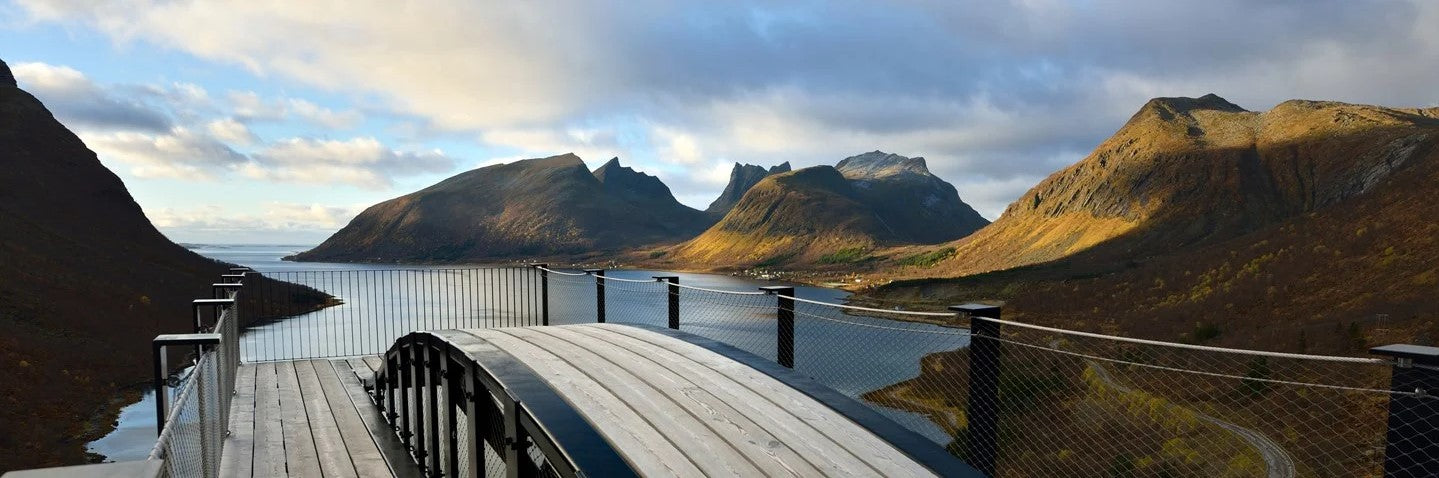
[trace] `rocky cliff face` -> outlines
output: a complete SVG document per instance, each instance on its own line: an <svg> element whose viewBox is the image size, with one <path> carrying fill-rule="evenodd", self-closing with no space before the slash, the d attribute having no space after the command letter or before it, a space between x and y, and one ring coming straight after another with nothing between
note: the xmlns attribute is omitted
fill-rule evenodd
<svg viewBox="0 0 1439 478"><path fill-rule="evenodd" d="M768 176L744 194L743 198L715 225L696 238L676 247L671 259L684 263L723 267L742 267L752 265L851 265L872 260L869 254L885 246L940 242L967 235L987 222L959 199L955 188L929 173L922 158L910 158L878 152L847 158L836 167L820 166Z"/></svg>
<svg viewBox="0 0 1439 478"><path fill-rule="evenodd" d="M1439 134L1431 110L1397 109L1329 102L1287 101L1264 113L1247 111L1213 94L1198 98L1157 98L1145 104L1117 133L1076 164L1050 176L1011 205L996 223L954 244L957 252L948 260L923 274L964 275L1064 259L1081 254L1092 264L1138 260L1189 246L1230 238L1289 217L1316 210L1364 193L1399 169L1431 151Z"/></svg>
<svg viewBox="0 0 1439 478"><path fill-rule="evenodd" d="M913 158L876 151L843 159L836 167L853 185L866 202L878 210L884 211L887 224L908 242L919 243L941 242L968 235L989 223L970 206L963 202L953 186L930 173L923 157Z"/></svg>
<svg viewBox="0 0 1439 478"><path fill-rule="evenodd" d="M716 219L723 217L743 196L748 190L765 178L772 175L792 171L788 161L767 170L761 166L736 163L730 175L729 182L718 198L713 201L704 211Z"/></svg>
<svg viewBox="0 0 1439 478"><path fill-rule="evenodd" d="M578 156L568 154L491 166L462 173L422 190L372 206L316 248L296 256L296 260L377 262L420 261L447 262L595 254L651 244L678 241L691 236L709 224L703 213L680 205L657 179L623 167L615 159L592 174Z"/></svg>

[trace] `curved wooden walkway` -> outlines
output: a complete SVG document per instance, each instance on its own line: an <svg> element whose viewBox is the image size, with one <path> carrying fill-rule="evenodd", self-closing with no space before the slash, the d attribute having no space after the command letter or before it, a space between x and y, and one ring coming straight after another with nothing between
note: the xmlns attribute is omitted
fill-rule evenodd
<svg viewBox="0 0 1439 478"><path fill-rule="evenodd" d="M612 324L431 331L423 334L445 341L479 365L504 372L502 386L530 400L527 404L566 412L536 415L560 449L589 452L610 447L617 456L614 471L643 476L803 476L865 477L878 476L982 476L937 445L878 414L870 408L775 363L707 339L671 330ZM421 476L421 469L366 390L385 365L381 356L346 359L245 364L239 369L230 427L221 462L221 476L293 476L316 477ZM491 441L485 454L497 461L502 455ZM544 417L572 417L561 423L542 423ZM505 472L501 466L476 472ZM587 439L572 431L591 430ZM524 393L516 387L545 393Z"/></svg>
<svg viewBox="0 0 1439 478"><path fill-rule="evenodd" d="M939 447L848 398L768 362L769 367L746 358L761 359L688 334L614 324L582 325L436 331L437 336L453 338L468 337L451 343L470 343L476 349L496 347L528 366L603 436L640 476L979 476Z"/></svg>

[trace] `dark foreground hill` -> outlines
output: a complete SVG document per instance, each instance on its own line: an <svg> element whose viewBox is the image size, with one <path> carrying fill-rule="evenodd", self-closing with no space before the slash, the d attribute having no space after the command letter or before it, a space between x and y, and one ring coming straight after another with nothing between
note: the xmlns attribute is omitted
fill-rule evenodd
<svg viewBox="0 0 1439 478"><path fill-rule="evenodd" d="M922 158L910 158L876 151L845 159L836 167L818 166L766 177L744 194L743 198L716 224L696 238L674 248L666 259L687 267L741 268L754 265L801 267L819 265L848 266L868 260L870 253L883 247L941 242L963 237L988 223L971 208L961 201L954 187L929 173Z"/></svg>
<svg viewBox="0 0 1439 478"><path fill-rule="evenodd" d="M81 140L61 125L37 99L17 87L8 69L0 62L0 403L0 471L85 462L83 444L109 429L122 396L139 397L137 385L149 379L151 371L150 341L158 334L191 332L189 301L210 295L210 286L229 265L208 260L169 241L151 225L118 177L105 168ZM318 293L304 299L311 308L325 301Z"/></svg>
<svg viewBox="0 0 1439 478"><path fill-rule="evenodd" d="M453 262L565 256L584 256L688 238L704 229L711 222L704 213L678 203L658 179L619 165L617 158L592 173L574 153L490 166L462 173L422 190L371 206L316 248L293 257L301 261L388 262L410 261Z"/></svg>

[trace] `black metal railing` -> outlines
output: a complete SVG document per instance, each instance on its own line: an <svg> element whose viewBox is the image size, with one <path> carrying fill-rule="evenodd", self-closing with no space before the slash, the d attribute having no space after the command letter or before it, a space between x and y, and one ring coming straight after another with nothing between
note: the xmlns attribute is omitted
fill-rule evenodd
<svg viewBox="0 0 1439 478"><path fill-rule="evenodd" d="M699 288L670 275L641 280L620 272L558 270L535 266L267 273L267 284L245 289L241 313L261 319L235 336L244 362L386 354L387 362L377 395L402 436L408 432L413 454L430 470L450 471L506 464L502 418L506 401L491 390L486 426L489 455L466 458L467 449L445 438L476 430L441 413L427 427L423 411L416 415L425 384L446 385L445 376L466 365L426 359L429 353L412 331L596 322L635 323L674 328L732 345L808 375L943 445L982 471L998 476L1100 476L1108 474L1192 474L1290 476L1376 475L1425 477L1439 472L1439 399L1439 349L1411 346L1375 349L1376 358L1288 354L1143 340L1035 326L1001 319L999 307L975 304L928 312L857 307L807 299L789 286L742 291ZM533 437L523 441L531 460L515 462L529 472L563 472L566 466L547 463ZM314 311L286 311L278 305L320 290L336 298ZM451 389L423 402L465 417L465 402ZM437 366L441 377L430 379L415 367Z"/></svg>
<svg viewBox="0 0 1439 478"><path fill-rule="evenodd" d="M221 282L212 285L213 297L193 300L194 333L159 335L153 341L154 383L158 438L148 458L161 461L160 476L185 477L218 477L224 439L227 434L231 401L234 394L236 371L239 365L240 312L236 305L248 268L236 268L221 277ZM173 352L185 352L184 361L172 363L169 359ZM175 367L182 363L191 364L178 372ZM168 393L172 388L174 392L173 399Z"/></svg>
<svg viewBox="0 0 1439 478"><path fill-rule="evenodd" d="M522 477L635 476L620 456L568 406L552 406L563 400L518 362L506 362L504 354L491 354L488 359L463 349L452 337L466 338L463 334L416 332L399 338L384 356L384 366L377 372L371 392L374 400L422 473L429 476L501 476ZM557 429L572 450L564 449L552 431Z"/></svg>

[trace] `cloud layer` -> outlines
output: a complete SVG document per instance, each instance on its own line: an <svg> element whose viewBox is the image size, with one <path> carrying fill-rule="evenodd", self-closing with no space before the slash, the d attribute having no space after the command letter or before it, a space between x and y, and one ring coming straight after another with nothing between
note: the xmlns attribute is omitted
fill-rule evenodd
<svg viewBox="0 0 1439 478"><path fill-rule="evenodd" d="M33 20L97 30L121 44L156 45L212 61L244 66L260 78L280 78L333 92L375 95L396 112L422 118L428 129L471 135L507 157L576 152L593 162L617 155L666 179L687 202L702 207L722 186L713 184L714 173L734 161L771 165L791 160L797 166L831 163L851 154L878 149L925 158L991 219L1029 184L1085 154L1150 97L1216 93L1249 108L1263 108L1294 97L1409 106L1439 103L1432 81L1439 68L1439 4L1427 1L1351 2L1342 0L1251 2L1245 0L1123 2L1018 0L1008 2L469 2L467 0L404 3L258 1L173 2L143 0L110 3L30 0L20 2ZM313 173L344 176L347 182L370 185L396 164L433 172L439 163L425 153L371 153L372 160L322 162L310 171L276 157L251 154L249 161L267 166L264 177L285 179ZM277 114L275 108L331 126L353 125L360 118L288 102L242 101L231 98L240 123ZM125 110L126 100L113 102L114 116L90 115L94 122L144 126L157 136L176 136L175 149L187 144L164 120ZM249 136L227 124L188 132L240 145ZM289 145L290 149L322 150L360 147L357 143Z"/></svg>
<svg viewBox="0 0 1439 478"><path fill-rule="evenodd" d="M13 69L20 85L43 100L62 122L72 127L101 158L128 166L128 173L139 178L167 178L212 181L233 174L259 180L316 185L335 184L386 191L396 178L452 171L456 162L439 150L407 151L392 149L373 137L359 136L343 140L286 137L267 141L252 130L251 124L294 122L306 123L327 132L347 130L363 120L363 116L355 110L336 111L299 98L266 98L249 91L231 91L217 101L203 88L194 84L154 85L100 85L73 68L32 62L19 64Z"/></svg>

